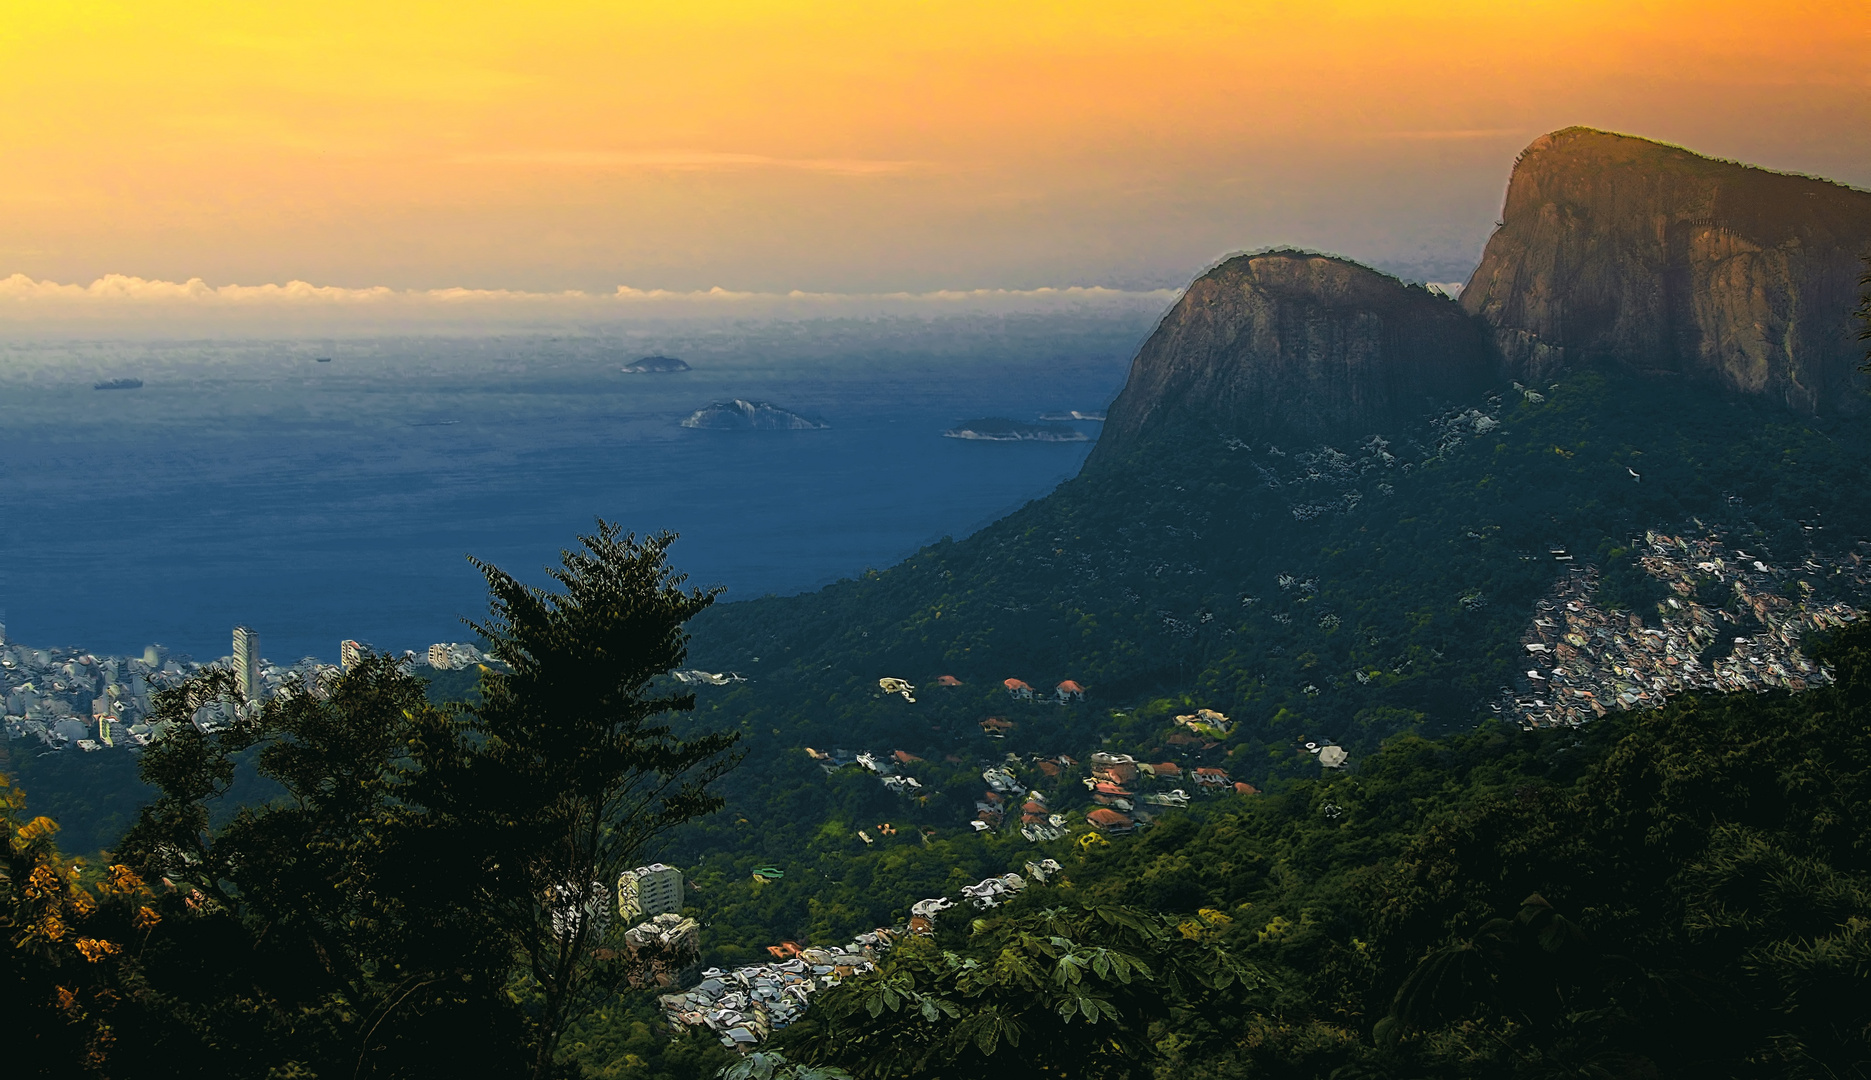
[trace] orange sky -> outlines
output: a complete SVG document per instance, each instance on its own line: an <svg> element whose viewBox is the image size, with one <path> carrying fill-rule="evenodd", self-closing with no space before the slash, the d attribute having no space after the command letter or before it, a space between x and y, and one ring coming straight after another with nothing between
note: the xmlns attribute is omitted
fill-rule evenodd
<svg viewBox="0 0 1871 1080"><path fill-rule="evenodd" d="M1223 252L1288 242L1332 250L1434 280L1463 277L1486 239L1514 153L1539 132L1578 122L1666 139L1709 153L1871 185L1871 4L1501 0L1439 3L741 2L162 3L0 0L0 274L82 283L109 272L181 280L435 287L899 290L1084 284L1176 286Z"/></svg>

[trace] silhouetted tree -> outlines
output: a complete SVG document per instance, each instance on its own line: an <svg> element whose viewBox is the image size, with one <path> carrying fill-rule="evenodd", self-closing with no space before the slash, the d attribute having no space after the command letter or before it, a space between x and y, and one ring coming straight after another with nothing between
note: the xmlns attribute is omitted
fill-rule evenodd
<svg viewBox="0 0 1871 1080"><path fill-rule="evenodd" d="M614 992L621 976L604 945L626 928L615 924L611 888L657 834L722 805L707 785L734 765L732 733L678 737L666 718L694 708L693 694L665 692L659 679L684 662L688 638L683 624L712 603L717 591L692 590L664 561L673 533L639 540L602 521L550 574L562 592L538 590L479 560L491 593L490 619L475 626L505 669L484 674L480 701L457 715L433 718L415 742L414 794L432 815L427 833L439 878L508 937L520 957L532 1028L532 1075L548 1076L567 1025L601 996Z"/></svg>

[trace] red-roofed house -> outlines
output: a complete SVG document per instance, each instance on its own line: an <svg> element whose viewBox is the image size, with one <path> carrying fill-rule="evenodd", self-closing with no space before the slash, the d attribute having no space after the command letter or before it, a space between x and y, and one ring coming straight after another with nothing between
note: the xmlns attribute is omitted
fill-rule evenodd
<svg viewBox="0 0 1871 1080"><path fill-rule="evenodd" d="M1086 819L1093 827L1101 832L1113 834L1124 834L1134 830L1134 822L1129 817L1108 808L1097 808L1088 813Z"/></svg>
<svg viewBox="0 0 1871 1080"><path fill-rule="evenodd" d="M896 750L892 756L900 764L906 765L924 760L917 756L901 750Z"/></svg>
<svg viewBox="0 0 1871 1080"><path fill-rule="evenodd" d="M1050 778L1058 778L1064 770L1057 761L1050 759L1043 759L1036 764L1042 773Z"/></svg>
<svg viewBox="0 0 1871 1080"><path fill-rule="evenodd" d="M1232 785L1234 789L1238 794L1245 795L1254 795L1259 793L1257 788L1250 784L1242 782L1237 782Z"/></svg>
<svg viewBox="0 0 1871 1080"><path fill-rule="evenodd" d="M1180 766L1174 763L1161 763L1153 766L1156 777L1173 779L1180 778L1181 774Z"/></svg>
<svg viewBox="0 0 1871 1080"><path fill-rule="evenodd" d="M1067 680L1058 684L1055 691L1060 704L1075 700L1083 702L1085 699L1085 689L1079 684L1071 680Z"/></svg>
<svg viewBox="0 0 1871 1080"><path fill-rule="evenodd" d="M1009 678L1003 681L1004 686L1009 694L1017 699L1030 700L1035 696L1032 687L1021 680L1016 678Z"/></svg>
<svg viewBox="0 0 1871 1080"><path fill-rule="evenodd" d="M980 722L981 729L992 737L1004 737L1006 732L1013 730L1016 725L1012 722L999 717L989 717Z"/></svg>
<svg viewBox="0 0 1871 1080"><path fill-rule="evenodd" d="M1194 778L1197 784L1212 786L1227 786L1231 783L1229 775L1224 769L1199 767L1194 770Z"/></svg>
<svg viewBox="0 0 1871 1080"><path fill-rule="evenodd" d="M963 685L960 680L953 676L944 674L938 677L935 685L947 687L959 686Z"/></svg>

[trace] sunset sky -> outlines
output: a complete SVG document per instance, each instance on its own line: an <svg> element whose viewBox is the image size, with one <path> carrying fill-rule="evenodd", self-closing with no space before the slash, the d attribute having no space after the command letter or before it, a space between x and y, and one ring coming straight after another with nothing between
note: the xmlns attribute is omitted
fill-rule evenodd
<svg viewBox="0 0 1871 1080"><path fill-rule="evenodd" d="M1144 290L1179 285L1220 254L1284 242L1331 250L1430 281L1465 278L1494 220L1514 154L1540 132L1577 123L1643 134L1712 154L1871 186L1871 4L1838 2L1385 2L1065 3L711 2L187 3L0 0L0 276L82 285L109 273L213 285L302 282L351 288L616 289L879 292L1082 285Z"/></svg>

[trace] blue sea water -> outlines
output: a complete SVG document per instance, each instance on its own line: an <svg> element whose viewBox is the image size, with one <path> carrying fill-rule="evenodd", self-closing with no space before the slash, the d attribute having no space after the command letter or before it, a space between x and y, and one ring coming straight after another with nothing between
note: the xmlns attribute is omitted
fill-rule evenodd
<svg viewBox="0 0 1871 1080"><path fill-rule="evenodd" d="M55 342L0 344L0 599L10 640L125 654L157 641L202 660L226 654L235 623L258 629L264 655L281 662L311 654L331 661L346 636L395 650L470 637L459 620L483 614L486 594L468 553L543 584L542 568L600 515L638 532L679 531L671 560L697 583L726 585L728 600L808 589L898 560L927 542L971 532L1075 474L1091 444L978 443L940 437L957 420L990 415L1029 419L1045 409L1102 409L1121 387L1129 359L1155 312L751 324L675 324L586 333L339 341ZM760 399L829 422L824 431L729 432L682 429L679 420L713 400ZM624 375L622 365L656 352L686 358L695 370L673 375ZM140 390L93 390L97 380L140 377Z"/></svg>

